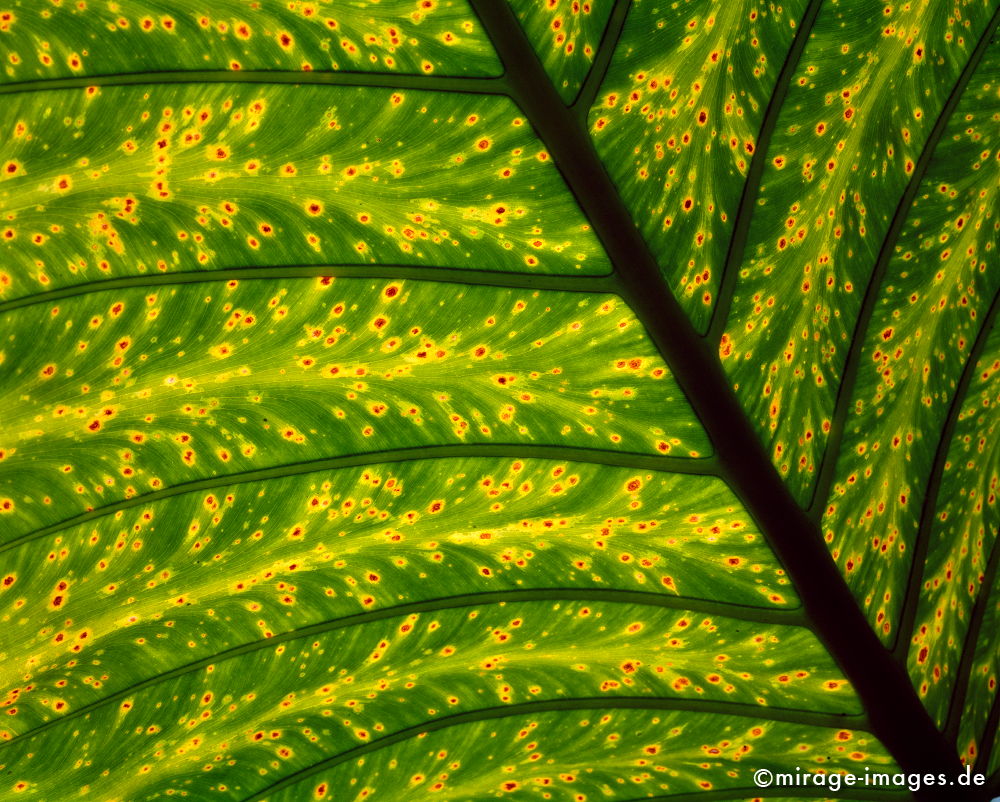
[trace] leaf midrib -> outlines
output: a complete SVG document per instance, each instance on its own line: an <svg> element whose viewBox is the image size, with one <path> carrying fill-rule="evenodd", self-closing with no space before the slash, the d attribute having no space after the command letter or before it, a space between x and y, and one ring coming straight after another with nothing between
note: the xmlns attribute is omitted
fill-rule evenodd
<svg viewBox="0 0 1000 802"><path fill-rule="evenodd" d="M0 86L0 94L10 94L15 92L28 91L50 88L62 88L81 87L93 85L119 85L149 83L182 82L196 81L200 83L211 82L242 82L246 81L268 83L311 83L348 85L361 86L383 86L396 88L421 88L438 91L482 92L492 94L511 94L508 90L505 77L484 79L456 78L451 79L438 77L429 78L424 76L406 76L390 74L380 75L365 74L360 77L346 73L296 73L282 74L255 72L256 73L247 72L237 73L210 71L211 72L179 73L145 73L128 76L98 76L82 78L58 79L47 81L26 82L19 84L9 84L5 86ZM695 349L696 357L676 360L674 356L679 351L685 348L690 348L694 337L698 336L689 325L684 325L687 321L675 303L664 303L667 312L665 316L674 330L671 334L681 341L681 345L672 345L663 342L665 337L657 324L658 318L649 314L650 310L656 310L656 302L663 302L662 296L644 303L643 295L639 291L643 286L644 277L643 272L648 265L640 264L638 272L636 270L637 280L628 269L623 271L625 279L625 296L636 313L648 328L655 341L672 367L678 362L685 365L693 364L704 358L706 353L714 357L707 349ZM724 457L726 453L731 454L739 449L725 449L723 453L725 473L736 480L735 485L740 496L748 495L748 507L753 513L760 505L750 503L756 494L746 494L745 485L745 472L733 464L733 459ZM698 403L698 398L705 396L704 392L691 392L692 375L689 369L686 367L680 371L682 377L681 384L688 393L697 411L705 412L705 405ZM738 431L742 428L749 428L749 423L741 412L739 422L734 422L734 427L720 426L716 423L707 423L706 427L714 440L720 431L724 433L732 427ZM713 359L709 360L713 370L708 371L711 375L707 383L713 390L718 388L713 386L718 384L721 375L724 387L728 390L728 386L725 382L719 365L718 372L714 370L717 360ZM758 443L749 461L756 464L757 469L761 463L760 457L763 456L768 468L773 472L772 466ZM476 447L463 445L443 448L454 448L459 451L461 456L471 455L471 449ZM214 280L218 274L212 273L201 273L198 280L209 281ZM483 16L483 0L472 0L473 4L479 11L481 19ZM585 212L589 211L586 203L581 200L581 195L575 191L574 183L570 183L571 188L577 196ZM762 525L768 535L769 543L775 537L774 532L762 522ZM650 702L667 700L653 700L644 698L636 701L641 701L643 707L651 707ZM219 477L218 485L232 482L232 477ZM565 162L561 162L557 154L555 162L565 174ZM148 495L134 500L135 504L147 503ZM656 459L658 465L663 466L664 460L671 459L657 456L650 459ZM775 552L781 557L787 549L780 547L775 547ZM620 199L615 195L611 202L621 207ZM720 703L726 706L725 712L732 712L732 705L725 703ZM779 508L779 514L789 508L783 503ZM45 300L54 296L45 293L39 300ZM621 269L623 264L612 257L613 262ZM584 277L577 277L568 279L576 283ZM831 653L838 657L838 650L831 647ZM984 34L979 46L990 37ZM653 285L659 290L663 289L658 281ZM758 152L763 156L762 152L766 152L766 148L758 148ZM4 550L10 544L0 545L0 551ZM469 89L475 84L481 85L479 89ZM724 410L729 402L724 402L720 405ZM110 288L111 282L101 283L106 287ZM534 124L535 120L529 112L528 117ZM938 123L948 115L942 113ZM602 452L614 456L619 456L614 452ZM810 8L814 5L818 5L817 0L810 3ZM115 83L115 79L123 79L121 84ZM713 420L718 419L718 413L712 415ZM995 16L991 26L995 26L997 20ZM523 449L523 446L511 446L511 448ZM795 510L799 511L799 507L792 502ZM663 296L662 292L652 294L652 295ZM817 539L818 546L825 548ZM673 301L672 297L667 293L669 297L668 301ZM323 468L311 468L308 470L318 470ZM506 712L512 708L501 708ZM650 285L646 285L645 291L649 290ZM618 234L623 232L620 225ZM770 519L772 516L765 516L765 520ZM812 536L813 532L811 528L808 533ZM498 37L493 36L494 41L498 41ZM304 76L308 76L308 80L302 80ZM546 89L551 87L546 81ZM512 94L517 99L517 91ZM598 235L602 233L598 226ZM737 441L745 438L736 437ZM647 250L646 255L652 259ZM449 273L457 272L449 269ZM994 723L997 716L993 715ZM500 10L501 15L506 10ZM414 268L419 271L424 268ZM258 798L259 794L251 798ZM511 286L504 283L502 286ZM308 472L304 470L295 472ZM537 124L535 130L539 130ZM683 462L691 462L689 459ZM130 502L128 506L134 506ZM798 581L796 585L802 585ZM697 798L709 798L703 796ZM820 632L821 638L824 633ZM611 226L613 232L615 227ZM397 276L398 272L392 275ZM273 643L274 639L268 642ZM709 404L709 409L713 405ZM785 500L790 500L790 496ZM94 517L91 513L86 513Z"/></svg>
<svg viewBox="0 0 1000 802"><path fill-rule="evenodd" d="M636 229L626 207L576 116L561 103L523 32L505 4L470 0L504 64L512 95L540 137L594 229L625 286L625 298L663 356L713 442L726 478L759 526L799 592L814 629L856 689L870 715L875 734L906 770L952 774L960 769L958 757L936 727L915 693L905 667L882 645L833 560L816 523L798 505L772 464L733 390L711 345L701 337L661 278L658 264ZM933 790L924 796L935 799L941 795ZM981 39L989 40L989 28Z"/></svg>

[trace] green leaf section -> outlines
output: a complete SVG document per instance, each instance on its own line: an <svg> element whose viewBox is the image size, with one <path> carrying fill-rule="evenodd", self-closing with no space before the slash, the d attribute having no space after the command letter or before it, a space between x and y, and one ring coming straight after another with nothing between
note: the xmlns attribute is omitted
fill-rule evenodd
<svg viewBox="0 0 1000 802"><path fill-rule="evenodd" d="M130 800L189 794L239 800L333 798L344 788L367 799L594 797L756 797L753 769L897 767L866 729L875 724L912 764L914 751L875 703L868 712L813 630L777 557L721 476L740 474L711 457L710 441L639 320L612 289L611 264L548 152L506 92L499 64L467 5L443 0L258 4L221 0L206 15L146 1L121 7L17 3L0 9L6 91L0 171L0 410L0 621L6 634L0 653L0 794L27 791L41 800L88 792ZM881 474L864 483L836 477L827 538L876 625L898 618L909 555L845 562L880 528L915 528L922 496L910 486L939 465L919 432L941 428L960 372L949 368L924 381L922 363L968 358L997 279L985 274L997 233L990 117L996 90L980 69L924 178L920 154L995 3L977 0L902 5L827 0L810 35L814 5L634 2L588 121L589 133L645 240L697 329L722 332L721 357L798 500L807 502L830 429L838 447L843 418L832 413L855 323L870 340L848 418L843 471ZM918 623L939 627L928 704L942 714L953 694L969 719L947 723L970 759L990 715L998 667L988 639L963 655L961 643L996 626L997 606L975 598L997 525L990 379L1000 364L984 356L945 468ZM510 3L564 102L578 96L613 3ZM524 102L556 154L578 134L557 101L551 115ZM897 247L895 207L913 175L923 181ZM870 525L860 510L890 500L905 483L908 499ZM911 463L886 443L906 425L915 435ZM604 236L633 234L615 215L593 214ZM879 277L886 300L860 308L873 268ZM909 546L895 531L871 548ZM956 275L929 277L961 255Z"/></svg>
<svg viewBox="0 0 1000 802"><path fill-rule="evenodd" d="M7 633L0 659L1 693L9 706L2 730L17 734L160 673L258 641L327 622L352 623L351 616L436 600L440 607L532 598L581 599L579 622L596 636L635 641L636 677L656 678L683 695L855 713L858 703L821 646L790 612L798 600L778 562L731 492L719 479L564 461L467 457L417 460L331 470L236 484L220 480L214 488L137 503L5 550L0 581L0 617ZM645 604L605 630L594 604L619 600ZM591 661L619 647L610 642L566 658L566 664ZM103 666L101 683L88 682L96 658ZM628 686L628 671L606 676ZM566 634L560 642L572 652L574 640ZM53 708L53 695L66 703Z"/></svg>
<svg viewBox="0 0 1000 802"><path fill-rule="evenodd" d="M989 307L1000 286L1000 272L995 269L1000 200L1000 163L994 155L998 142L997 116L1000 112L1000 47L990 47L957 107L932 158L890 262L867 329L830 495L824 511L823 529L834 556L877 630L884 636L894 636L909 579L915 542L940 434L955 398L958 382Z"/></svg>
<svg viewBox="0 0 1000 802"><path fill-rule="evenodd" d="M929 135L996 4L939 0L930 4L832 1L823 4L780 114L770 149L721 348L725 367L789 488L803 504L808 502L827 439L844 364L868 282L892 218Z"/></svg>
<svg viewBox="0 0 1000 802"><path fill-rule="evenodd" d="M1000 528L1000 505L996 499L1000 484L1000 421L995 411L1000 398L1000 327L994 326L987 342L984 357L977 363L972 384L962 406L944 467L923 576L923 584L908 661L911 677L929 712L940 725L946 716L969 623L969 613L980 592L991 593L995 588L982 588L986 564ZM982 728L994 689L971 700L977 715L968 710L962 717L975 732ZM995 630L985 630L984 644L996 657Z"/></svg>
<svg viewBox="0 0 1000 802"><path fill-rule="evenodd" d="M585 792L619 785L623 772L648 773L648 790L689 791L752 788L751 771L762 766L778 772L789 765L855 770L864 765L892 770L893 761L866 732L775 721L762 717L699 713L654 709L622 710L634 700L586 697L535 703L536 713L498 704L505 685L486 671L477 679L457 665L450 689L426 695L427 686L408 687L421 672L419 663L397 677L378 665L400 640L421 638L432 622L413 620L409 636L397 632L407 621L399 620L381 641L377 633L349 632L350 644L319 638L314 645L283 644L238 661L228 661L166 683L156 690L172 701L170 714L142 690L114 708L104 708L75 723L61 746L58 768L46 763L29 741L7 745L1 753L12 773L9 784L48 799L61 788L110 784L125 799L148 799L169 789L178 792L192 784L211 787L218 799L302 799L339 789L377 784L383 799L422 798L440 780L455 798L480 799L486 787L498 792L504 782L518 782L522 798L548 777L556 790ZM299 690L289 695L277 693L278 681ZM635 788L624 786L622 799L634 799ZM263 686L256 681L263 671L274 681ZM365 756L360 765L351 759L360 751ZM484 631L471 620L467 628Z"/></svg>
<svg viewBox="0 0 1000 802"><path fill-rule="evenodd" d="M3 539L62 520L75 513L197 479L336 456L449 443L545 444L692 457L708 454L709 442L676 383L630 310L616 296L380 280L321 278L216 282L102 292L8 311L4 319L8 333L0 357L8 367L0 386L0 406L7 410L0 447L0 513L9 516Z"/></svg>
<svg viewBox="0 0 1000 802"><path fill-rule="evenodd" d="M508 0L552 82L566 103L571 103L579 92L593 62L615 0Z"/></svg>
<svg viewBox="0 0 1000 802"><path fill-rule="evenodd" d="M997 690L1000 679L1000 657L992 634L1000 631L1000 584L977 588L980 592L989 594L981 627L982 636L974 643L967 643L965 648L973 648L974 652L964 706L959 721L957 745L967 764L974 764L980 756L982 746L988 734L986 729L991 709L997 702ZM1000 764L1000 750L994 737L989 772L995 771Z"/></svg>
<svg viewBox="0 0 1000 802"><path fill-rule="evenodd" d="M589 117L591 134L599 152L643 236L653 252L670 286L698 329L705 330L717 299L735 216L768 101L806 2L798 0L779 6L761 0L743 3L702 0L682 4L640 0L633 4L607 74Z"/></svg>
<svg viewBox="0 0 1000 802"><path fill-rule="evenodd" d="M5 53L0 83L150 71L189 70L341 70L395 73L495 76L501 69L490 44L465 0L364 0L275 3L238 0L214 0L209 4L131 0L127 3L67 2L40 3L35 0L9 0L0 11L0 45Z"/></svg>
<svg viewBox="0 0 1000 802"><path fill-rule="evenodd" d="M807 629L791 626L756 627L746 622L679 609L666 618L662 607L582 600L562 601L505 602L497 593L489 606L468 607L471 595L436 603L429 611L361 622L333 618L294 640L282 639L294 651L312 652L317 658L328 650L346 670L340 682L362 689L389 683L403 671L416 689L405 699L386 700L387 705L444 702L442 710L460 711L479 698L507 704L565 695L670 697L706 699L753 706L758 705L843 715L857 712L857 701L830 658ZM3 725L8 737L30 734L46 721L64 728L81 712L115 707L124 696L156 700L156 687L181 674L200 674L208 661L216 667L232 659L237 665L231 671L263 675L275 673L274 644L265 636L191 666L196 643L181 643L182 638L209 640L217 647L236 636L262 635L264 628L250 617L282 616L281 609L260 609L251 616L249 607L271 607L244 598L239 608L224 601L191 614L167 614L150 638L133 625L118 637L113 660L101 660L102 680L94 686L90 662L81 665L72 655L90 656L63 643L59 656L63 665L4 691L15 714ZM302 604L316 593L308 577L286 575L283 589L272 588L273 606ZM279 684L278 690L296 687L296 697L311 689L309 680L300 685ZM385 641L377 667L369 657ZM304 648L299 641L316 638L321 645ZM320 668L320 678L331 672L329 657ZM462 706L458 687L471 684ZM107 638L89 652L100 655ZM184 627L174 643L171 628ZM135 653L132 667L123 659L130 652ZM213 637L224 625L223 639ZM400 639L412 630L419 635Z"/></svg>
<svg viewBox="0 0 1000 802"><path fill-rule="evenodd" d="M249 798L271 802L336 798L334 789L349 788L377 800L422 800L435 793L451 799L586 799L631 800L651 797L664 800L677 795L727 791L754 793L753 771L762 767L778 773L794 763L806 771L823 766L829 771L858 771L862 763L890 771L894 764L866 732L807 728L794 724L720 715L693 715L683 712L585 708L578 711L516 716L459 725L371 752L360 758L342 760L333 768L309 774L298 781Z"/></svg>
<svg viewBox="0 0 1000 802"><path fill-rule="evenodd" d="M367 88L237 84L185 85L114 87L16 94L5 99L3 131L9 136L0 166L0 287L7 298L110 277L259 265L328 264L401 264L527 272L605 274L610 268L604 253L543 147L509 99L493 96Z"/></svg>

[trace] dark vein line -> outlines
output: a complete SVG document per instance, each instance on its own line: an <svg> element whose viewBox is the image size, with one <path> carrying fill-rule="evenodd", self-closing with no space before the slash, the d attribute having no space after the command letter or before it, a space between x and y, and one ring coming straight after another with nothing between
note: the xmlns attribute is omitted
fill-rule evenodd
<svg viewBox="0 0 1000 802"><path fill-rule="evenodd" d="M712 458L693 459L608 451L583 447L526 444L456 444L419 446L324 458L217 476L178 484L168 488L136 496L97 508L19 536L0 544L0 553L76 525L126 509L147 504L177 495L245 483L299 475L319 471L399 462L460 457L526 458L564 460L611 466L628 467L692 475L719 475L715 462Z"/></svg>
<svg viewBox="0 0 1000 802"><path fill-rule="evenodd" d="M228 70L172 70L58 78L0 84L0 95L52 90L151 84L183 84L240 83L376 87L484 94L504 94L505 90L503 77L452 77L379 73L261 70L232 71Z"/></svg>
<svg viewBox="0 0 1000 802"><path fill-rule="evenodd" d="M956 680L952 690L947 721L944 730L945 737L951 742L957 744L958 735L972 673L972 668L984 618L995 598L991 595L997 588L998 568L1000 564L1000 539L994 532L994 539L977 598L971 614L960 660L955 673ZM987 633L987 637L994 641L1000 636L1000 632Z"/></svg>
<svg viewBox="0 0 1000 802"><path fill-rule="evenodd" d="M561 711L584 710L604 711L630 709L674 711L743 716L749 718L799 722L799 712L790 717L788 711L722 702L712 702L703 700L624 697L610 699L606 697L585 697L523 703L460 713L408 727L395 733L345 751L298 770L245 798L242 802L263 802L269 794L276 793L316 774L359 757L425 734L454 726L496 719ZM861 723L855 718L843 716L828 716L816 714L814 726L841 727L851 721L856 727Z"/></svg>
<svg viewBox="0 0 1000 802"><path fill-rule="evenodd" d="M718 343L726 326L749 234L753 213L759 194L761 179L766 168L770 144L793 77L802 54L807 44L821 5L822 0L810 0L799 22L797 31L778 76L758 133L753 154L743 187L740 203L735 214L733 226L718 292L718 300L713 310L707 337L713 343Z"/></svg>
<svg viewBox="0 0 1000 802"><path fill-rule="evenodd" d="M985 774L989 767L993 751L996 746L998 731L1000 731L1000 692L995 691L993 702L979 745L979 755L974 765L974 771ZM987 787L991 789L990 797L1000 794L1000 768L988 778Z"/></svg>
<svg viewBox="0 0 1000 802"><path fill-rule="evenodd" d="M964 91L986 51L1000 19L1000 5L998 5L952 89L925 143L909 181L898 203L884 238L870 278L855 326L839 386L827 442L814 486L809 512L815 521L821 518L835 477L837 458L843 438L847 419L852 405L854 388L867 341L866 334L880 295L880 290L904 226L923 179L933 159L933 154Z"/></svg>
<svg viewBox="0 0 1000 802"><path fill-rule="evenodd" d="M396 605L382 609L344 616L309 625L227 649L190 663L154 675L18 734L6 741L0 741L0 749L72 720L85 716L96 710L149 688L219 663L281 644L338 630L418 613L439 611L481 605L538 601L543 602L560 600L630 604L673 610L684 610L768 625L801 626L805 623L797 611L763 608L649 592L589 588L540 588L472 593ZM761 714L770 717L773 711L788 716L787 720L804 723L853 721L857 727L862 725L865 717L783 708L760 707ZM732 703L733 707L756 710L757 706ZM728 711L731 703L719 701L720 706ZM820 723L819 726L841 726L836 723Z"/></svg>
<svg viewBox="0 0 1000 802"><path fill-rule="evenodd" d="M483 0L469 0L504 64L511 94L545 144L621 277L625 298L664 357L715 446L725 478L746 507L790 577L817 634L854 687L870 717L873 731L906 772L956 773L961 764L919 700L904 666L881 644L831 556L816 522L801 508L777 472L723 370L716 349L699 334L661 277L658 264L636 227L583 126L563 103L532 55L532 49L507 4ZM948 788L948 802L974 802L968 791ZM925 798L945 798L932 790Z"/></svg>
<svg viewBox="0 0 1000 802"><path fill-rule="evenodd" d="M594 102L612 61L615 50L622 33L627 15L631 5L631 0L615 0L614 4L592 64L578 94L570 106L580 119L581 124L585 125L588 113Z"/></svg>
<svg viewBox="0 0 1000 802"><path fill-rule="evenodd" d="M976 372L976 365L985 348L990 333L1000 311L1000 290L997 291L985 315L953 394L948 412L943 425L935 454L929 470L916 538L911 549L910 575L908 579L893 650L898 660L905 662L912 640L920 600L927 555L933 530L937 502L943 478L944 468L957 424L972 380Z"/></svg>
<svg viewBox="0 0 1000 802"><path fill-rule="evenodd" d="M102 291L140 287L236 280L303 278L328 276L381 279L403 279L502 287L580 292L616 292L618 288L612 274L592 276L582 275L531 274L458 268L426 267L407 265L326 265L309 265L237 267L211 271L192 271L135 275L79 284L0 302L0 314L23 307Z"/></svg>

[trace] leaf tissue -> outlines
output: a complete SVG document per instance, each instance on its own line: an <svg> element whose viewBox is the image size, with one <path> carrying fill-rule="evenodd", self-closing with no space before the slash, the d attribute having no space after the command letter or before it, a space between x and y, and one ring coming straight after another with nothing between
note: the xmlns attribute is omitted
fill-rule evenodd
<svg viewBox="0 0 1000 802"><path fill-rule="evenodd" d="M985 800L1000 793L1000 503L1000 259L1000 4L995 0L338 0L298 1L0 0L0 799L56 800L617 800ZM758 787L758 772L980 775L986 784Z"/></svg>

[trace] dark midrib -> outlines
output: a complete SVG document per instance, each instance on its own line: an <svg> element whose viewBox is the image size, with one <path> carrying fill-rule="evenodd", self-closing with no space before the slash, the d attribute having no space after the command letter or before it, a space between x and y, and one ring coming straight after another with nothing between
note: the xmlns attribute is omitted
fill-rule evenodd
<svg viewBox="0 0 1000 802"><path fill-rule="evenodd" d="M799 721L788 717L786 712L776 709L699 700L632 697L586 697L523 703L500 707L488 708L456 714L409 727L387 736L345 751L298 770L245 798L242 802L261 802L270 794L276 793L316 774L364 755L421 735L458 725L528 714L532 715L549 712L584 710L617 710L628 709L678 711L741 716L756 719L768 719L778 721ZM850 718L834 716L815 726L840 727ZM708 798L698 795L697 799Z"/></svg>
<svg viewBox="0 0 1000 802"><path fill-rule="evenodd" d="M719 341L726 326L739 272L748 239L754 208L760 191L760 182L766 167L766 160L770 145L789 87L818 15L822 0L811 0L798 24L798 29L778 76L758 133L753 154L743 187L740 203L736 211L718 294L718 300L713 310L708 332L708 340L714 343Z"/></svg>
<svg viewBox="0 0 1000 802"><path fill-rule="evenodd" d="M944 469L956 427L972 380L976 372L976 365L984 350L990 333L1000 310L1000 290L997 291L984 317L952 397L928 476L917 534L913 546L909 577L893 650L899 660L905 662L913 637L921 595L927 555L933 530L938 497L943 479Z"/></svg>
<svg viewBox="0 0 1000 802"><path fill-rule="evenodd" d="M372 87L488 94L503 94L505 90L502 77L454 77L377 73L264 70L173 70L57 78L4 84L0 84L0 95L5 95L50 90L153 84L179 84L242 83Z"/></svg>
<svg viewBox="0 0 1000 802"><path fill-rule="evenodd" d="M550 459L696 475L719 475L713 458L691 459L608 451L582 447L524 444L464 444L411 447L340 456L287 464L181 483L165 489L136 496L97 508L19 536L0 544L0 553L76 525L126 509L147 504L177 495L244 483L298 475L325 470L430 459L484 457Z"/></svg>
<svg viewBox="0 0 1000 802"><path fill-rule="evenodd" d="M861 362L867 342L866 335L880 295L880 290L905 223L924 177L933 159L933 154L964 91L987 49L1000 19L1000 6L998 6L983 32L975 48L953 87L925 143L909 181L897 205L889 227L885 235L869 281L853 333L837 395L826 445L814 486L809 512L814 521L821 519L836 473L836 466Z"/></svg>
<svg viewBox="0 0 1000 802"><path fill-rule="evenodd" d="M948 717L944 730L945 737L957 746L957 740L969 685L979 636L984 618L993 600L992 593L996 588L1000 560L1000 537L995 537L988 561L983 573L983 580L979 587L979 593L969 619L968 629L964 640L961 658L955 674L956 679L949 705Z"/></svg>
<svg viewBox="0 0 1000 802"><path fill-rule="evenodd" d="M577 96L570 106L579 117L581 124L585 124L588 113L596 98L597 94L611 64L615 49L622 32L632 0L614 0L614 4L592 64Z"/></svg>
<svg viewBox="0 0 1000 802"><path fill-rule="evenodd" d="M766 625L803 626L804 622L796 610L776 610L648 592L590 588L540 588L532 589L472 593L408 603L331 619L237 646L147 678L21 733L6 741L0 741L0 749L89 714L96 710L149 688L222 662L284 643L369 623L421 613L483 605L536 601L576 601L630 604L722 616ZM823 726L842 726L845 721L857 727L865 726L865 717L783 708L760 707L762 717L772 717L772 712L780 713L787 720ZM714 702L726 711L732 706L735 715L743 708L758 709L753 704Z"/></svg>
<svg viewBox="0 0 1000 802"><path fill-rule="evenodd" d="M513 288L595 293L600 292L613 293L617 291L617 285L612 276L531 274L458 268L428 267L408 265L355 265L322 264L306 265L235 267L217 270L144 274L88 282L0 302L0 314L23 307L104 291L141 287L237 280L279 279L321 277L413 280Z"/></svg>
<svg viewBox="0 0 1000 802"><path fill-rule="evenodd" d="M660 350L714 443L725 475L759 526L798 590L813 627L853 685L869 714L873 731L906 771L950 774L959 771L960 762L919 701L905 669L881 643L835 565L816 523L801 509L777 473L733 391L714 349L700 336L662 280L657 263L640 236L584 128L573 113L563 105L508 6L488 0L470 0L503 62L513 95L550 152L622 278L626 299ZM933 789L920 795L925 799L971 800L970 795L950 789L947 796Z"/></svg>

